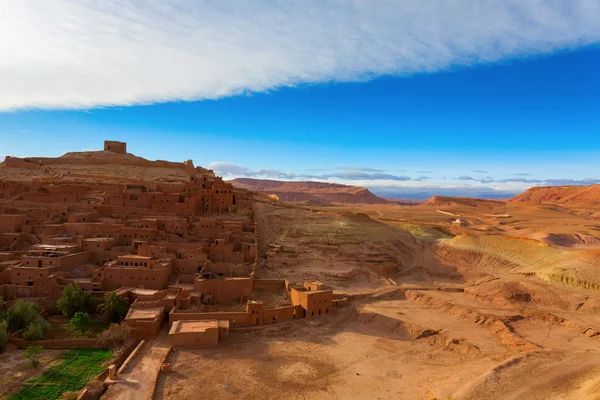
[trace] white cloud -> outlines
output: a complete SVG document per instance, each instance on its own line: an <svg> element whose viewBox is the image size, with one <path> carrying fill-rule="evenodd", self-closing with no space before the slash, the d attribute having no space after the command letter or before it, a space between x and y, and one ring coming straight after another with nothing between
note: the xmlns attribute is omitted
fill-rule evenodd
<svg viewBox="0 0 600 400"><path fill-rule="evenodd" d="M293 179L303 175L296 175L298 174L284 172L270 169L263 169L253 170L240 165L228 162L211 162L206 168L214 170L216 174L227 178L242 177L278 179Z"/></svg>
<svg viewBox="0 0 600 400"><path fill-rule="evenodd" d="M7 0L1 2L0 25L0 110L37 107L46 108L88 108L97 106L143 104L176 100L212 99L249 92L257 92L304 83L361 80L384 74L406 74L437 71L452 66L496 61L509 57L537 54L593 43L600 39L600 3L596 0L305 0L221 0L217 1L135 0Z"/></svg>

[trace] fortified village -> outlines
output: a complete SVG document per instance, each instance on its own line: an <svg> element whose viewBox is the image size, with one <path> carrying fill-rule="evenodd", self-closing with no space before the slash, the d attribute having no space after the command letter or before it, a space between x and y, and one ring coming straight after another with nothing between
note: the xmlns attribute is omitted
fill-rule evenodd
<svg viewBox="0 0 600 400"><path fill-rule="evenodd" d="M132 303L124 323L131 327L130 334L135 339L153 339L167 320L170 327L169 335L173 346L215 345L221 339L228 336L230 328L266 324L298 318L310 318L333 312L340 301L320 282L307 282L297 288L285 280L263 280L255 278L259 257L253 209L253 192L235 188L209 170L194 166L192 162L150 161L127 153L126 143L106 140L103 151L70 153L58 158L28 158L6 157L3 167L9 173L0 179L0 294L6 302L20 298L40 298L57 299L67 285L76 283L83 289L99 297L110 291L116 291Z"/></svg>

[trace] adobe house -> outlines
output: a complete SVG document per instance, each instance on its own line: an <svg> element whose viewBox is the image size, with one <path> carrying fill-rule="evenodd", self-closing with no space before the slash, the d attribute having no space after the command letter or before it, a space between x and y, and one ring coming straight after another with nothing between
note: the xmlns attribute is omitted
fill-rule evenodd
<svg viewBox="0 0 600 400"><path fill-rule="evenodd" d="M185 321L181 320L173 323L169 332L169 336L172 346L177 348L182 347L212 347L217 345L220 340L226 340L229 336L229 321L223 320L186 321Z"/></svg>
<svg viewBox="0 0 600 400"><path fill-rule="evenodd" d="M5 214L0 216L0 233L16 233L21 232L21 228L26 224L26 214Z"/></svg>
<svg viewBox="0 0 600 400"><path fill-rule="evenodd" d="M334 311L333 290L326 288L324 284L318 281L313 281L309 282L305 282L304 287L290 289L290 293L292 304L301 306L304 313L303 317L310 318L329 313Z"/></svg>
<svg viewBox="0 0 600 400"><path fill-rule="evenodd" d="M127 153L126 148L127 146L125 142L113 141L108 141L108 140L104 142L104 151L109 151L111 152L124 154Z"/></svg>
<svg viewBox="0 0 600 400"><path fill-rule="evenodd" d="M130 337L140 340L149 340L154 338L157 336L164 319L165 311L165 307L157 307L141 308L131 307L128 312L124 322L124 324L130 327Z"/></svg>

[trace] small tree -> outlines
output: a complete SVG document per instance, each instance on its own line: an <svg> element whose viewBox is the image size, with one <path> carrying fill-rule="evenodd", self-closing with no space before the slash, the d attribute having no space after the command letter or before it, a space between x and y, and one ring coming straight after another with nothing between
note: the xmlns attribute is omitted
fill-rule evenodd
<svg viewBox="0 0 600 400"><path fill-rule="evenodd" d="M111 349L113 352L123 345L129 336L130 330L129 326L122 324L111 324L109 328L100 333L98 337L98 341L101 346Z"/></svg>
<svg viewBox="0 0 600 400"><path fill-rule="evenodd" d="M0 321L0 352L1 352L5 349L7 341L8 341L7 322L5 321Z"/></svg>
<svg viewBox="0 0 600 400"><path fill-rule="evenodd" d="M6 313L4 310L4 305L5 303L2 296L0 296L0 321L6 319Z"/></svg>
<svg viewBox="0 0 600 400"><path fill-rule="evenodd" d="M40 324L36 323L31 323L26 329L23 333L22 335L23 339L31 341L40 340L44 340L45 338L45 334L44 330Z"/></svg>
<svg viewBox="0 0 600 400"><path fill-rule="evenodd" d="M89 314L84 312L77 312L74 316L70 321L70 324L73 329L82 332L80 333L85 333L91 326L90 317L89 319Z"/></svg>
<svg viewBox="0 0 600 400"><path fill-rule="evenodd" d="M64 288L61 296L56 303L58 309L67 317L71 318L78 312L88 312L94 303L94 301L89 292L83 291L77 283L68 285Z"/></svg>
<svg viewBox="0 0 600 400"><path fill-rule="evenodd" d="M39 312L37 307L34 303L21 300L17 300L17 302L8 310L7 314L8 332L14 332L26 328L31 324L37 321L39 317Z"/></svg>
<svg viewBox="0 0 600 400"><path fill-rule="evenodd" d="M37 369L40 364L40 362L44 349L42 346L28 346L23 356L23 357L29 360L32 367L36 368Z"/></svg>
<svg viewBox="0 0 600 400"><path fill-rule="evenodd" d="M106 294L103 299L103 303L98 306L99 310L103 313L105 318L107 322L111 322L118 323L124 320L129 308L129 304L127 300L120 296L115 290Z"/></svg>

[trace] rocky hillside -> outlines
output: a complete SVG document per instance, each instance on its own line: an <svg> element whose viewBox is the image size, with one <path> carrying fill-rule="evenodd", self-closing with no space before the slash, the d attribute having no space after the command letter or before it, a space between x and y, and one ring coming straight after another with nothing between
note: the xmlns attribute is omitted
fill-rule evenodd
<svg viewBox="0 0 600 400"><path fill-rule="evenodd" d="M388 203L388 201L375 195L365 188L345 185L321 182L298 182L267 180L247 178L238 178L230 181L235 187L277 195L281 201L290 203L301 204L326 205L363 204L383 204Z"/></svg>
<svg viewBox="0 0 600 400"><path fill-rule="evenodd" d="M593 185L589 186L558 186L534 187L515 197L510 200L512 202L524 202L540 204L544 203L551 204L558 204L574 206L600 204L600 185Z"/></svg>
<svg viewBox="0 0 600 400"><path fill-rule="evenodd" d="M422 206L434 207L457 206L466 206L478 208L484 208L488 209L495 208L500 206L504 206L504 202L496 200L492 200L473 198L453 197L437 196L433 196L422 204Z"/></svg>

